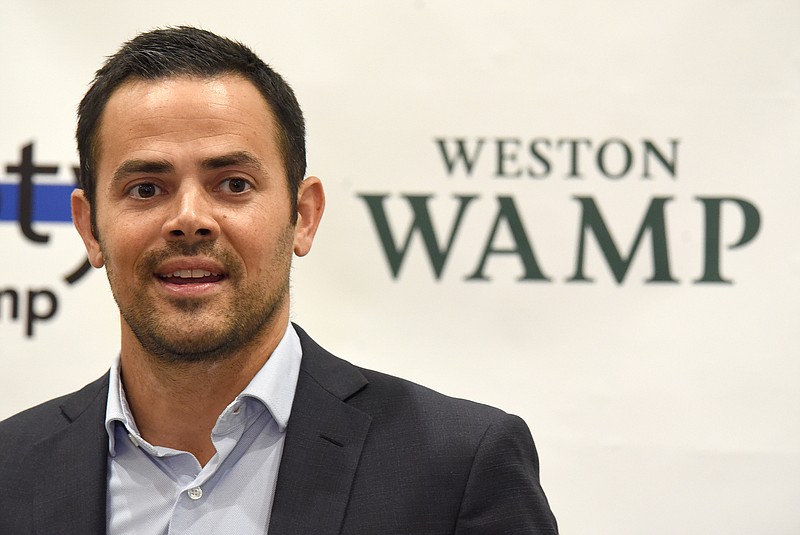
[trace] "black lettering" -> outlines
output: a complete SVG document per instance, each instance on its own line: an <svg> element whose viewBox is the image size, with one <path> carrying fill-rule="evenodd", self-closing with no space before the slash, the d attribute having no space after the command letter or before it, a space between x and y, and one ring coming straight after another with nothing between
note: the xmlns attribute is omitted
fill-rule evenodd
<svg viewBox="0 0 800 535"><path fill-rule="evenodd" d="M90 262L88 258L85 258L80 266L72 272L64 276L64 281L71 285L74 284L84 276L92 267Z"/></svg>
<svg viewBox="0 0 800 535"><path fill-rule="evenodd" d="M521 176L522 172L518 166L513 172L509 173L505 167L507 162L516 163L520 144L519 139L510 139L498 138L496 140L497 154L497 163L496 176L500 177L515 178ZM506 149L507 145L513 145L513 152L509 153Z"/></svg>
<svg viewBox="0 0 800 535"><path fill-rule="evenodd" d="M538 138L531 141L529 148L532 157L541 164L542 170L538 172L531 167L527 167L528 175L534 178L543 178L549 176L551 169L551 162L538 150L538 145L543 144L549 149L551 146L550 140L543 138Z"/></svg>
<svg viewBox="0 0 800 535"><path fill-rule="evenodd" d="M40 321L47 320L53 317L56 313L58 309L58 301L56 295L50 290L42 289L44 290L30 290L28 293L28 305L26 323L26 333L28 337L32 337L33 333L34 321ZM40 312L40 308L36 304L43 296L45 299L45 309Z"/></svg>
<svg viewBox="0 0 800 535"><path fill-rule="evenodd" d="M448 174L452 176L458 163L462 163L468 176L471 175L474 167L477 162L481 149L485 141L483 138L478 138L471 153L467 149L467 140L463 138L454 138L455 146L455 152L451 153L448 149L448 140L443 138L435 139L439 149Z"/></svg>
<svg viewBox="0 0 800 535"><path fill-rule="evenodd" d="M488 277L484 273L485 266L490 255L503 254L510 254L517 255L521 260L525 273L517 280L521 281L530 280L549 280L542 272L538 265L531 245L512 197L500 196L497 199L500 206L481 258L477 267L473 274L468 276L465 280L474 280L489 281ZM497 248L493 245L502 221L506 223L512 235L516 247L506 248Z"/></svg>
<svg viewBox="0 0 800 535"><path fill-rule="evenodd" d="M39 174L55 174L59 171L57 166L38 166L34 164L33 153L33 142L22 148L20 165L8 165L6 169L8 173L17 173L20 177L19 194L18 217L19 224L24 236L31 241L39 243L46 243L49 239L49 235L36 233L32 227L34 202L33 195L33 176Z"/></svg>
<svg viewBox="0 0 800 535"><path fill-rule="evenodd" d="M427 204L432 195L401 195L411 206L414 216L402 245L397 245L390 227L383 202L388 195L384 194L371 195L359 194L358 196L364 200L369 210L390 268L393 278L398 278L399 272L409 247L413 235L417 232L421 235L436 278L440 278L458 230L467 207L477 196L473 195L454 195L460 204L445 245L440 247Z"/></svg>
<svg viewBox="0 0 800 535"><path fill-rule="evenodd" d="M722 206L724 202L733 203L741 209L744 221L744 227L737 242L727 246L728 250L740 247L751 241L758 233L760 226L760 215L758 209L751 203L743 199L728 197L695 197L704 205L705 221L704 269L702 277L693 282L698 283L719 283L732 284L733 280L723 278L721 274L721 230Z"/></svg>
<svg viewBox="0 0 800 535"><path fill-rule="evenodd" d="M565 176L569 178L582 178L579 168L578 148L581 144L585 144L587 148L591 148L591 141L588 139L562 139L564 138L558 140L557 145L559 148L566 143L570 148L570 157L569 155L570 166L569 173Z"/></svg>
<svg viewBox="0 0 800 535"><path fill-rule="evenodd" d="M14 320L18 319L19 315L19 296L17 291L11 288L6 288L0 292L0 305L2 302L4 297L8 298L10 305L9 311L10 313L10 318ZM2 318L2 306L0 306L0 318Z"/></svg>
<svg viewBox="0 0 800 535"><path fill-rule="evenodd" d="M622 283L632 262L636 251L646 231L650 232L652 245L653 275L647 282L679 282L670 275L669 259L664 211L664 207L671 197L657 197L653 198L627 256L623 257L610 233L598 208L592 198L575 196L574 198L582 205L582 216L575 274L567 282L594 281L584 275L584 266L586 239L588 231L592 231L617 283Z"/></svg>
<svg viewBox="0 0 800 535"><path fill-rule="evenodd" d="M670 139L671 151L671 158L668 160L664 153L657 148L654 143L648 140L643 141L644 152L643 161L643 178L651 178L649 163L650 159L649 156L653 155L674 179L676 177L677 159L677 149L679 140L675 139Z"/></svg>
<svg viewBox="0 0 800 535"><path fill-rule="evenodd" d="M626 175L631 168L633 159L632 152L628 145L622 139L610 139L601 144L596 154L596 160L597 166L601 173L608 178L620 178ZM623 162L621 170L615 173L610 172L607 167L606 156L606 150L611 144L621 147Z"/></svg>

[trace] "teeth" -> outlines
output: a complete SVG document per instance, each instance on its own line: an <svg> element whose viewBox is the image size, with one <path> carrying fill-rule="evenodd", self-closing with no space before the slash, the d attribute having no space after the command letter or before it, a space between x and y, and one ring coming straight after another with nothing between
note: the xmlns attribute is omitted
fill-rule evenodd
<svg viewBox="0 0 800 535"><path fill-rule="evenodd" d="M212 272L200 269L186 269L182 270L177 270L169 276L175 277L184 278L199 278L212 276Z"/></svg>

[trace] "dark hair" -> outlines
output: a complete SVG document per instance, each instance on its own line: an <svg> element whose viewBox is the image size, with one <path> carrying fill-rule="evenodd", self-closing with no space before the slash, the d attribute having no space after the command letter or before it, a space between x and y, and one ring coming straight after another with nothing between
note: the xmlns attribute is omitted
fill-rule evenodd
<svg viewBox="0 0 800 535"><path fill-rule="evenodd" d="M141 34L126 43L98 70L90 87L78 107L78 122L76 134L80 163L79 187L83 189L91 206L96 201L96 164L101 141L98 136L99 123L106 104L115 90L125 82L132 79L153 80L179 76L213 77L228 74L240 75L254 84L269 105L277 121L279 150L286 170L292 204L296 206L298 189L306 171L305 128L302 112L293 92L285 80L260 59L252 50L240 43L197 28L182 26L155 30ZM92 223L96 216L92 209Z"/></svg>

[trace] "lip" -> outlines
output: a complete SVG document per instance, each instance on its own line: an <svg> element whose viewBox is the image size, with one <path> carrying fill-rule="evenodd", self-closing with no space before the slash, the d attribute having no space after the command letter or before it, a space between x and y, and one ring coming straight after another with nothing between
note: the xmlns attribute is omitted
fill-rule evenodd
<svg viewBox="0 0 800 535"><path fill-rule="evenodd" d="M172 258L160 264L153 274L154 279L158 282L158 286L169 295L178 297L202 297L211 295L219 291L228 278L226 271L220 263L209 258L197 257ZM182 273L183 276L174 276L175 273Z"/></svg>
<svg viewBox="0 0 800 535"><path fill-rule="evenodd" d="M160 277L169 276L176 272L186 270L200 270L207 271L213 274L224 275L226 274L224 267L218 262L212 259L204 257L184 257L180 258L174 258L161 263L154 272L155 276Z"/></svg>

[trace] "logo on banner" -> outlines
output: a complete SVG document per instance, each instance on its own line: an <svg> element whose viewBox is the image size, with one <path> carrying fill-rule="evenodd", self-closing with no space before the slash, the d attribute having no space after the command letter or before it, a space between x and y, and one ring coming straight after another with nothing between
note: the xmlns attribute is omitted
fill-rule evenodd
<svg viewBox="0 0 800 535"><path fill-rule="evenodd" d="M444 221L434 214L434 193L356 194L366 205L392 278L400 279L414 236L418 236L435 279L442 279L453 248L461 236L460 230L478 203L494 203L494 215L473 265L461 268L464 281L492 281L490 263L496 257L515 257L520 265L519 281L596 282L598 273L589 273L587 249L594 248L604 260L608 274L618 285L624 283L635 258L650 254L651 273L644 283L680 283L673 269L673 252L669 246L669 228L666 215L675 198L671 196L653 196L644 204L629 208L637 212L639 223L635 228L613 228L604 215L603 199L592 195L570 195L579 215L574 222L576 239L571 273L553 274L545 267L548 261L540 259L523 218L523 213L514 195L495 195L492 199L476 193L452 192L456 203L455 215ZM579 183L588 176L614 182L632 176L644 180L659 178L678 180L680 144L679 139L629 141L619 138L596 140L585 138L534 139L441 137L434 139L433 149L441 160L446 179L516 179L531 182L556 179ZM752 201L735 196L694 196L691 201L701 208L704 220L697 223L705 243L697 254L703 267L700 276L691 280L695 283L732 284L735 278L722 273L721 262L724 255L749 243L758 235L761 214ZM738 238L725 243L722 234L724 216L732 217L733 212L742 222ZM386 200L400 199L411 221L404 229L394 222L395 214L388 211ZM619 235L635 237L628 249L620 244ZM501 232L512 239L501 245Z"/></svg>
<svg viewBox="0 0 800 535"><path fill-rule="evenodd" d="M34 146L32 142L22 147L19 161L5 165L6 176L13 179L13 183L0 183L0 223L17 225L27 246L40 247L49 244L51 236L39 227L38 223L61 224L71 224L70 196L75 184L70 185L34 183L34 178L56 175L59 171L59 165L36 163L34 156ZM0 281L0 321L20 323L25 336L34 337L38 323L50 321L56 316L59 306L58 292L51 281L25 288L18 287L13 281ZM84 276L91 266L85 257L71 266L54 267L62 270L55 275L68 286L74 284ZM72 167L73 176L77 179L79 168ZM5 246L7 253L13 248Z"/></svg>

